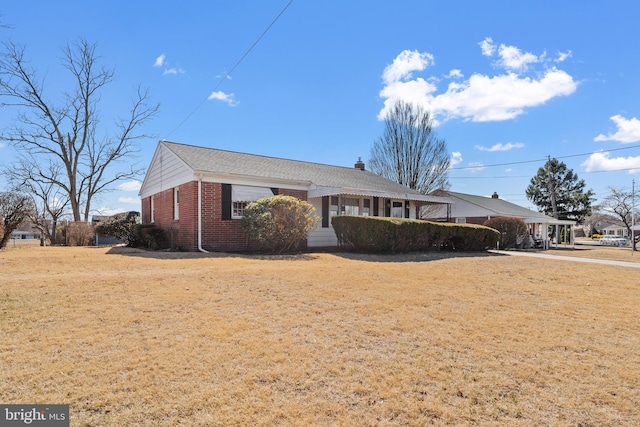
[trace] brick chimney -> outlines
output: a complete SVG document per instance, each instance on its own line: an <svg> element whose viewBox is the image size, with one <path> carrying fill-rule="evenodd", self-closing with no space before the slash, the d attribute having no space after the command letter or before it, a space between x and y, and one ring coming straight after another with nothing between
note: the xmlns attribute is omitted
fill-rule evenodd
<svg viewBox="0 0 640 427"><path fill-rule="evenodd" d="M499 194L498 196L497 192L494 192L492 196L491 195L492 199L499 199Z"/></svg>
<svg viewBox="0 0 640 427"><path fill-rule="evenodd" d="M358 157L358 161L355 163L354 167L363 171L365 170L365 164L366 163L362 162L361 157Z"/></svg>

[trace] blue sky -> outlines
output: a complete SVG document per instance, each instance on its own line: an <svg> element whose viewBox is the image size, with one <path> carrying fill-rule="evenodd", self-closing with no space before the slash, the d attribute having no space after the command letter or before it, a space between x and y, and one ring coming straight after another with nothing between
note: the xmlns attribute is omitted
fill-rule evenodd
<svg viewBox="0 0 640 427"><path fill-rule="evenodd" d="M105 124L124 113L138 83L149 89L153 100L161 103L161 113L144 129L155 137L140 142L139 158L131 160L142 167L148 166L159 139L243 152L351 167L360 156L366 163L374 140L382 134L385 110L396 98L418 103L430 110L437 122L436 134L446 140L454 164L449 176L452 191L489 196L495 191L508 201L531 207L523 192L547 156L559 158L579 175L600 200L610 194L609 187L632 189L632 181L640 176L640 50L636 28L640 4L634 1L542 1L530 3L507 1L476 2L295 0L183 2L74 2L4 2L0 8L1 22L11 28L0 29L0 38L25 45L34 67L41 71L50 97L60 96L70 81L59 61L61 47L82 37L97 44L104 65L115 68L118 78L102 96L101 111ZM103 213L139 208L138 181L128 181L93 204ZM12 110L0 108L0 130L16 117ZM13 150L5 144L0 147L0 163L11 163ZM244 58L250 48L285 7L280 18Z"/></svg>

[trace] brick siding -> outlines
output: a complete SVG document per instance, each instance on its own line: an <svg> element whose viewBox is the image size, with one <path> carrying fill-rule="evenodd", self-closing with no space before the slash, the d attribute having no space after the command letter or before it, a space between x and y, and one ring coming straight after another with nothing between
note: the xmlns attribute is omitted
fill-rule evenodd
<svg viewBox="0 0 640 427"><path fill-rule="evenodd" d="M197 251L198 225L198 181L193 181L179 186L179 219L174 221L174 188L169 189L154 195L154 223L165 230L171 238L172 248L191 251ZM243 233L240 219L222 220L222 187L221 183L202 182L202 248L211 251L250 251L258 249L256 243L249 240ZM151 197L142 199L142 223L151 223ZM279 189L278 194L293 196L307 202L307 192L303 190L297 190ZM302 249L306 248L306 243Z"/></svg>

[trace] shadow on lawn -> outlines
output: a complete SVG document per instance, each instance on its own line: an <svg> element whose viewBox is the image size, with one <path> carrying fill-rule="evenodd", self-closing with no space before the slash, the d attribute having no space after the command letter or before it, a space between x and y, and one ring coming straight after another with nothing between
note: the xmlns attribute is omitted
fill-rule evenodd
<svg viewBox="0 0 640 427"><path fill-rule="evenodd" d="M443 251L435 251L431 252L419 252L388 254L366 254L350 252L342 252L334 253L334 255L346 259L370 262L393 262L397 263L408 262L424 262L441 260L445 259L462 258L495 257L505 256L504 254L488 252L489 251L465 252Z"/></svg>
<svg viewBox="0 0 640 427"><path fill-rule="evenodd" d="M213 252L209 253L162 250L155 251L138 248L134 248L123 246L116 246L110 248L107 252L108 255L119 255L155 259L164 260L187 259L225 258L238 258L260 260L290 260L294 261L307 260L314 260L318 258L317 254L307 253L275 255L253 254L224 252Z"/></svg>
<svg viewBox="0 0 640 427"><path fill-rule="evenodd" d="M450 251L401 253L395 254L370 254L350 252L324 251L290 254L275 255L221 252L213 252L209 253L169 251L165 250L155 251L119 246L109 248L107 255L117 255L165 260L220 258L235 258L271 261L269 260L312 261L318 259L321 253L328 254L345 259L369 262L392 262L396 263L409 262L424 262L455 258L486 257L497 257L505 255L486 251L472 252L454 252Z"/></svg>

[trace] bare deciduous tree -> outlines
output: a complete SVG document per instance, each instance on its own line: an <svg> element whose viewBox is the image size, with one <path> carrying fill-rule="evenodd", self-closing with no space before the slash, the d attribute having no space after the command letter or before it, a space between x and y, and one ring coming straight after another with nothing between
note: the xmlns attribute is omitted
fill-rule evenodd
<svg viewBox="0 0 640 427"><path fill-rule="evenodd" d="M12 232L18 228L22 222L28 218L32 210L32 206L31 199L28 195L22 194L16 191L0 192L0 221L2 232L0 235L0 249L3 248L11 237Z"/></svg>
<svg viewBox="0 0 640 427"><path fill-rule="evenodd" d="M448 188L448 172L450 165L450 158L445 140L438 138L433 128L433 121L430 113L421 107L402 101L397 101L385 122L385 130L383 135L375 141L370 154L369 164L372 171L426 195L435 190Z"/></svg>
<svg viewBox="0 0 640 427"><path fill-rule="evenodd" d="M30 215L30 219L34 227L40 231L46 240L57 245L56 232L58 222L67 212L69 204L69 194L55 183L61 180L62 172L62 164L50 163L48 167L34 165L32 161L24 156L20 156L20 160L10 167L6 167L3 172L12 186L20 189L33 197L33 210Z"/></svg>
<svg viewBox="0 0 640 427"><path fill-rule="evenodd" d="M0 140L10 141L21 154L21 165L30 165L32 169L26 178L33 187L42 186L50 191L60 191L66 195L74 221L88 221L92 202L96 196L108 190L114 182L135 177L141 172L130 166L123 169L114 167L132 156L137 152L136 141L150 136L138 132L139 128L156 114L159 108L159 104L149 104L149 93L139 87L126 118L117 120L113 131L103 130L98 109L101 91L116 78L114 71L100 66L95 45L81 39L80 41L63 49L62 63L72 76L76 86L73 91L64 93L61 98L49 98L43 82L25 57L25 48L10 42L4 44L5 50L0 59L0 96L8 100L3 106L18 108L16 124L2 133Z"/></svg>
<svg viewBox="0 0 640 427"><path fill-rule="evenodd" d="M599 208L614 215L616 219L620 221L627 230L629 236L637 237L637 233L632 233L632 217L635 217L636 221L638 220L638 211L634 209L634 200L635 195L630 191L623 188L614 188L610 187L611 192L603 201ZM635 240L634 238L634 251L635 249Z"/></svg>

